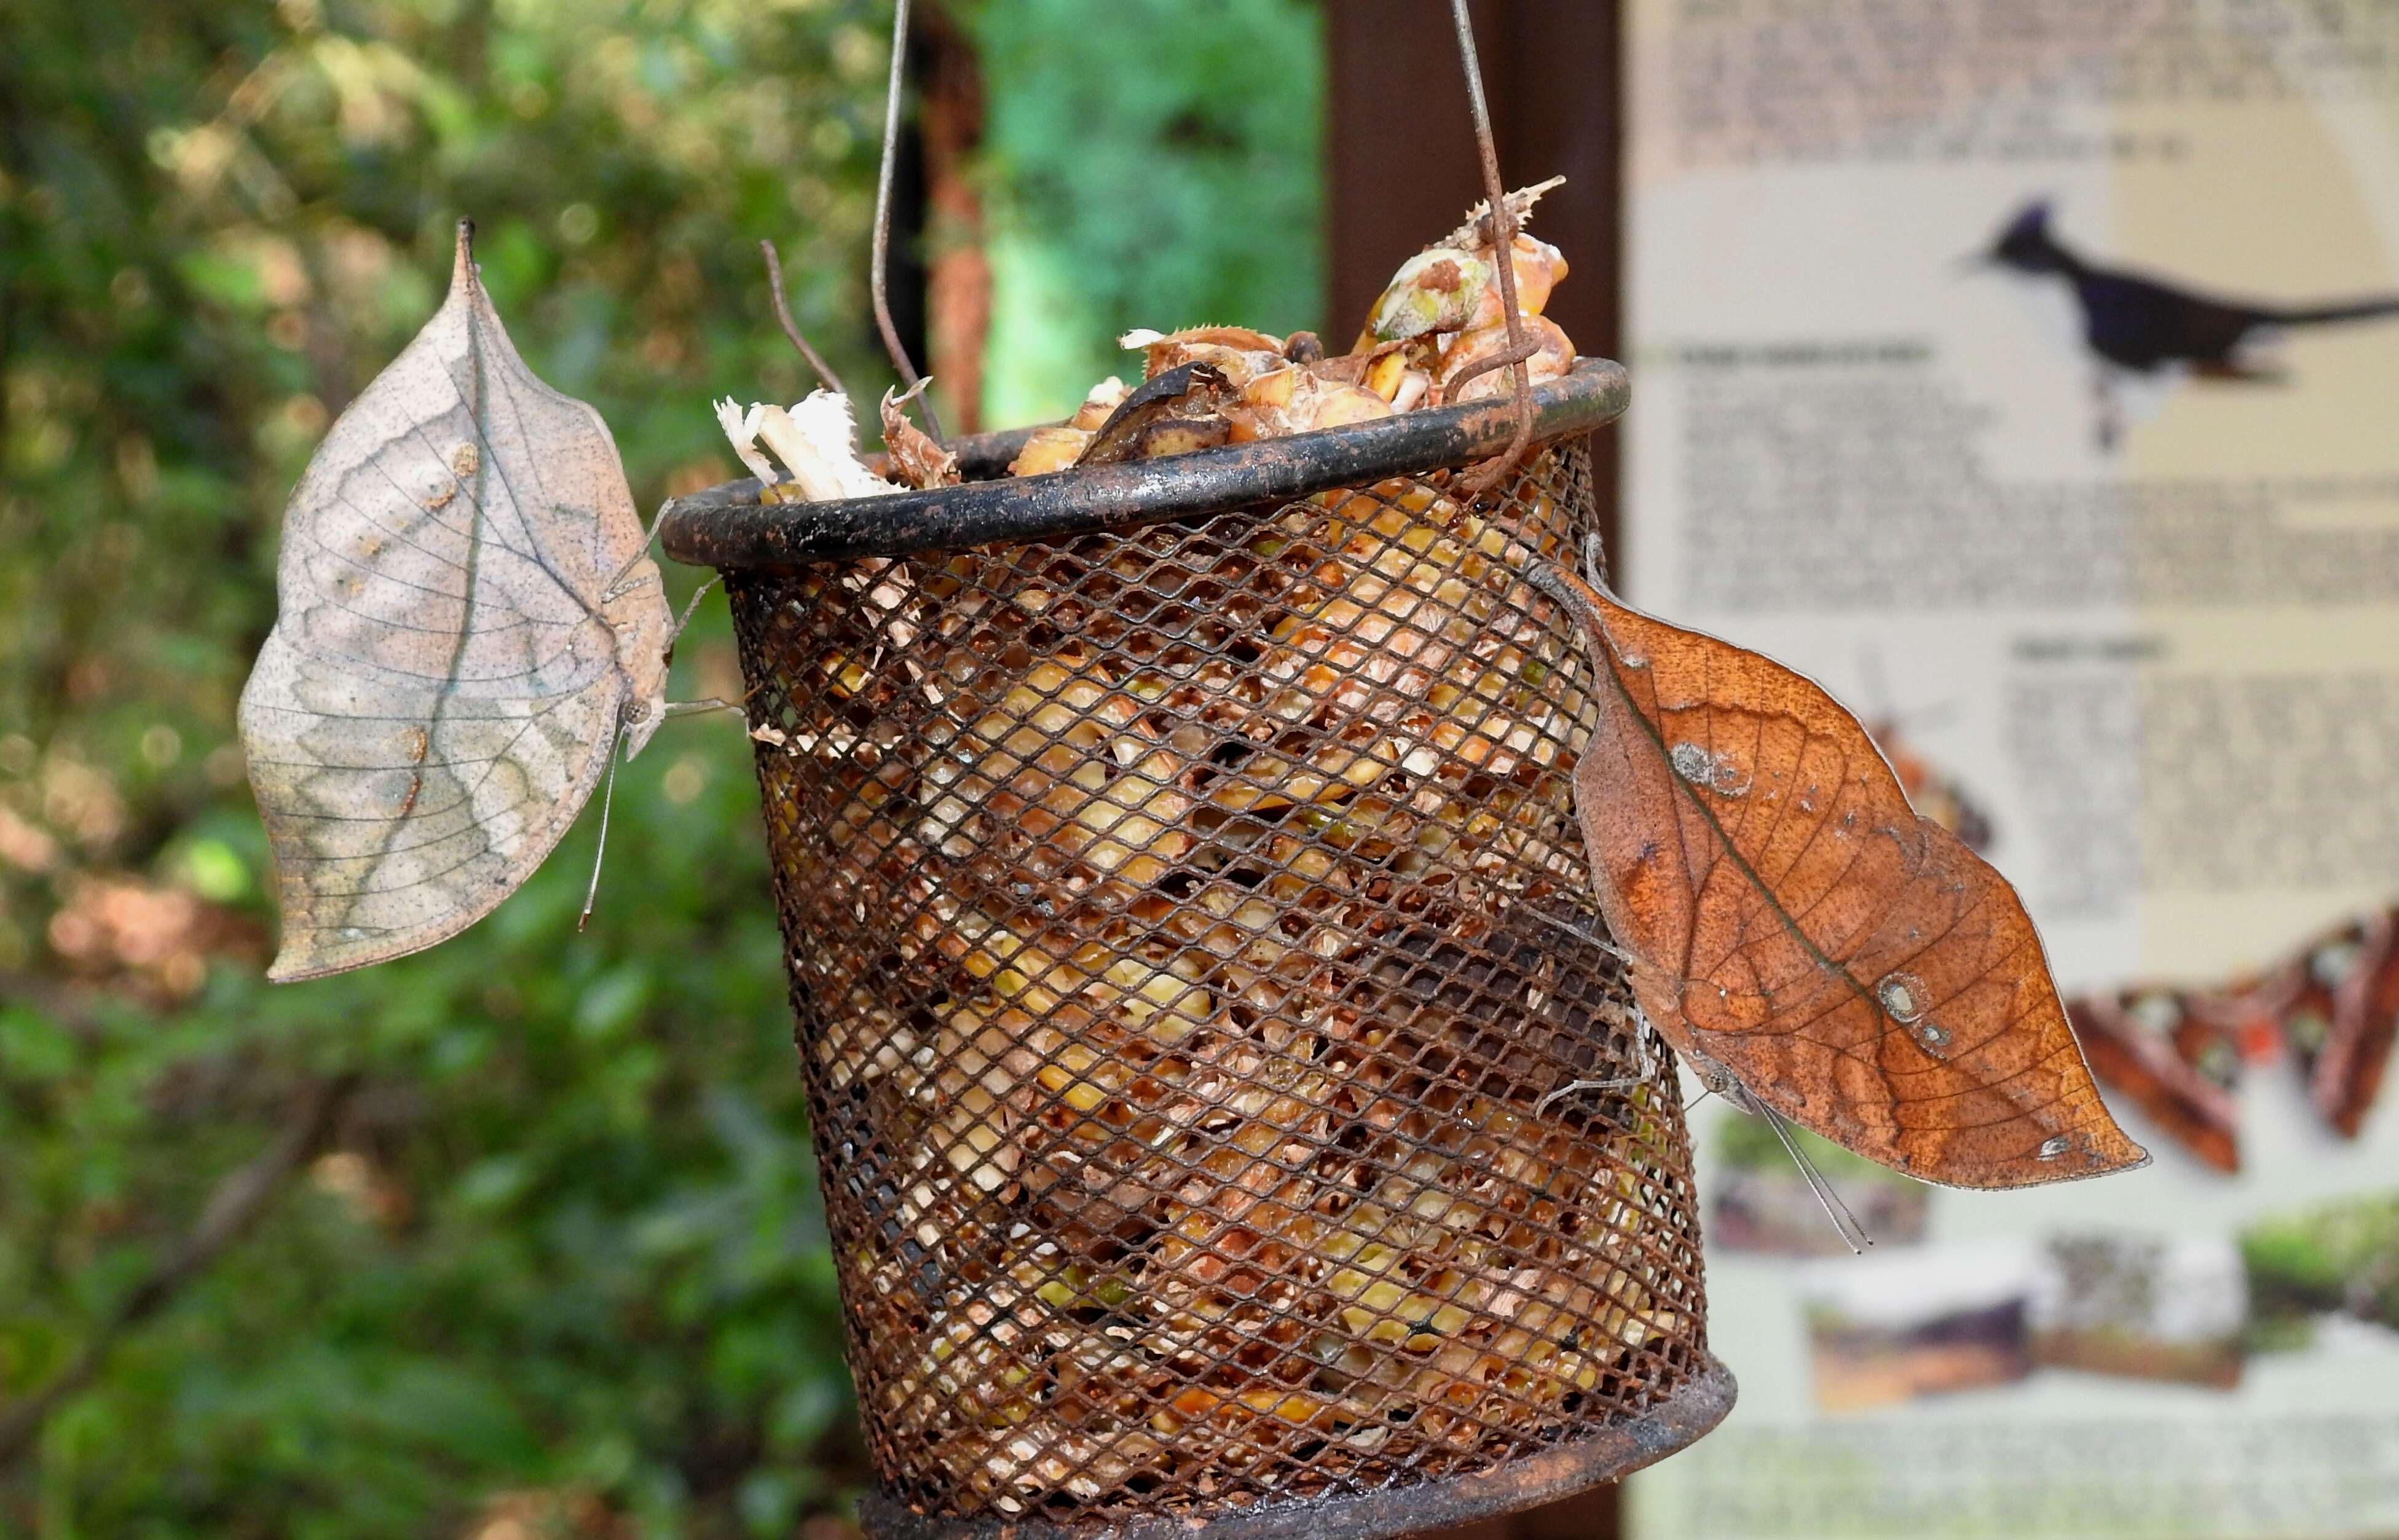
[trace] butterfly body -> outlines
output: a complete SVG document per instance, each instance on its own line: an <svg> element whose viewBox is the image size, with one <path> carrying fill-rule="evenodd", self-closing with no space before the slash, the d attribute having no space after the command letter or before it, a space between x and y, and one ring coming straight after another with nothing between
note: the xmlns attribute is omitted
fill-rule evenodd
<svg viewBox="0 0 2399 1540"><path fill-rule="evenodd" d="M1594 666L1595 726L1575 770L1577 802L1602 915L1627 954L1635 994L1667 1043L1705 1074L1712 1068L1758 1102L1864 1155L1928 1181L1977 1188L2026 1185L2133 1168L2148 1159L2106 1113L2067 1024L2030 922L2008 885L1947 831L1918 817L1858 721L1808 680L1756 655L1641 614L1555 568L1538 563L1527 575L1581 624Z"/></svg>
<svg viewBox="0 0 2399 1540"><path fill-rule="evenodd" d="M462 223L449 298L415 339L345 411L292 493L278 566L278 615L243 694L239 723L251 776L274 852L286 929L270 978L291 980L340 971L422 950L467 927L515 890L570 828L619 743L635 754L662 720L671 618L613 441L595 411L542 385L513 349L478 278Z"/></svg>

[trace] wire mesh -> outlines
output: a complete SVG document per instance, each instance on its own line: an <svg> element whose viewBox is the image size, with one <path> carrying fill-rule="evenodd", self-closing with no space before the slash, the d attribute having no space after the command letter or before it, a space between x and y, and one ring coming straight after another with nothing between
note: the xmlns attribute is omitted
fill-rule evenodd
<svg viewBox="0 0 2399 1540"><path fill-rule="evenodd" d="M956 1526L1203 1525L1230 1513L1470 1479L1642 1418L1711 1373L1687 1142L1663 1045L1637 1053L1638 1017L1592 907L1569 778L1592 710L1582 646L1514 574L1529 551L1570 562L1596 516L1581 439L1548 447L1473 504L1441 471L1323 493L1280 507L1039 544L729 574L805 1068L864 1429L887 1509Z"/></svg>

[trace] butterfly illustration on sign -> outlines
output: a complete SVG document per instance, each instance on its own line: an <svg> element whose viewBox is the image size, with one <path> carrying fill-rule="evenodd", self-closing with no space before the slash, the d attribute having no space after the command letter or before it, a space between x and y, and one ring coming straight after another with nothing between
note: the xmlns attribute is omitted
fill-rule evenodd
<svg viewBox="0 0 2399 1540"><path fill-rule="evenodd" d="M1946 708L1904 712L1895 707L1878 650L1870 646L1864 650L1862 673L1865 695L1873 703L1872 711L1862 719L1871 738L1890 764L1915 811L1955 834L1971 851L1987 855L1997 839L1997 829L1991 815L1963 783L1919 750L1913 734L1929 729Z"/></svg>
<svg viewBox="0 0 2399 1540"><path fill-rule="evenodd" d="M2305 1078L2311 1100L2327 1127L2343 1138L2355 1139L2375 1102L2399 1032L2399 907L2349 921L2324 933L2270 970L2216 988L2145 986L2078 998L2068 1006L2097 1075L2128 1094L2155 1122L2203 1163L2229 1173L2241 1169L2237 1090L2245 1069L2289 1056Z"/></svg>

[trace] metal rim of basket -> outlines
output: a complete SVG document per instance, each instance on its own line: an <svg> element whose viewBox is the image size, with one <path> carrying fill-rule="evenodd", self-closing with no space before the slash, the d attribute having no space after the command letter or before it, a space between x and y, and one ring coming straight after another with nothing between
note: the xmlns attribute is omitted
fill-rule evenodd
<svg viewBox="0 0 2399 1540"><path fill-rule="evenodd" d="M1545 1452L1506 1461L1485 1471L1360 1493L1296 1498L1224 1514L1196 1525L1187 1518L1159 1516L1102 1526L1023 1519L960 1519L922 1514L875 1489L861 1497L861 1518L875 1540L1349 1540L1430 1532L1529 1509L1617 1480L1691 1445L1719 1424L1734 1404L1737 1388L1731 1372L1712 1354L1705 1354L1701 1369L1638 1417L1582 1433Z"/></svg>
<svg viewBox="0 0 2399 1540"><path fill-rule="evenodd" d="M1513 402L1506 394L1297 435L1154 459L997 480L1030 430L978 436L952 445L970 480L956 486L828 502L761 505L756 479L729 482L665 503L657 523L667 553L683 563L729 570L828 562L1119 532L1185 518L1293 502L1318 493L1464 466L1506 453L1517 428ZM1584 358L1566 376L1534 388L1534 447L1589 433L1620 416L1630 399L1626 370L1612 360Z"/></svg>

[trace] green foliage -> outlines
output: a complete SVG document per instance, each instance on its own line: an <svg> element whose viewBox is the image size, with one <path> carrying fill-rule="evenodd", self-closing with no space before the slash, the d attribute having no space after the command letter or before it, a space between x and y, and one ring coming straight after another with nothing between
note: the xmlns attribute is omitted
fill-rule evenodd
<svg viewBox="0 0 2399 1540"><path fill-rule="evenodd" d="M728 0L9 0L0 57L0 1420L61 1375L241 1166L276 1145L318 1085L357 1075L331 1135L244 1236L118 1341L89 1389L63 1400L22 1458L0 1465L0 1534L70 1536L767 1535L835 1505L860 1473L744 740L731 718L674 723L620 779L607 871L591 931L575 932L592 819L520 898L458 941L366 974L269 991L258 976L272 925L265 851L231 736L235 696L273 614L272 566L281 501L329 421L439 302L455 215L477 217L487 282L534 368L602 409L623 447L640 505L737 473L706 405L712 394L794 399L805 384L768 315L755 242L780 242L802 320L859 385L880 388L863 322L863 254L887 10ZM675 695L738 692L721 604L683 647Z"/></svg>
<svg viewBox="0 0 2399 1540"><path fill-rule="evenodd" d="M1237 323L1277 332L1321 327L1326 261L1321 147L1324 131L1321 10L1301 0L983 0L972 17L989 89L990 247L996 300L986 372L985 412L996 423L1046 420L1069 412L1092 383L1139 367L1114 341L1129 328Z"/></svg>
<svg viewBox="0 0 2399 1540"><path fill-rule="evenodd" d="M888 9L834 0L9 0L0 11L0 1424L66 1374L247 1165L276 1148L322 1086L353 1082L329 1133L241 1236L129 1331L0 1478L0 1537L776 1536L838 1506L861 1476L744 741L730 718L672 723L619 780L606 875L590 931L575 929L595 819L495 917L435 951L359 975L268 990L271 871L231 732L236 696L270 620L280 506L325 426L439 303L456 215L476 217L486 283L533 368L601 409L623 448L639 506L738 473L706 406L712 395L792 400L809 384L770 322L755 242L780 243L801 322L861 392L888 377L870 347L862 272ZM1068 400L1119 362L1106 338L1122 325L1206 318L1308 324L1321 261L1313 188L1319 92L1313 13L1287 0L1152 5L988 0L996 174L1007 250L1051 263L1078 304L1029 313L1004 288L996 358L1023 400ZM711 603L678 654L676 697L739 692L724 610Z"/></svg>
<svg viewBox="0 0 2399 1540"><path fill-rule="evenodd" d="M1716 1154L1726 1164L1740 1169L1779 1170L1794 1169L1791 1157L1767 1120L1761 1116L1722 1116L1716 1121ZM1804 1128L1792 1125L1787 1128L1794 1141L1828 1179L1881 1182L1892 1180L1894 1174L1876 1163L1845 1149Z"/></svg>
<svg viewBox="0 0 2399 1540"><path fill-rule="evenodd" d="M2240 1237L2254 1320L2275 1341L2297 1344L2304 1341L2310 1317L2338 1311L2399 1330L2399 1193L2360 1196L2257 1224Z"/></svg>

